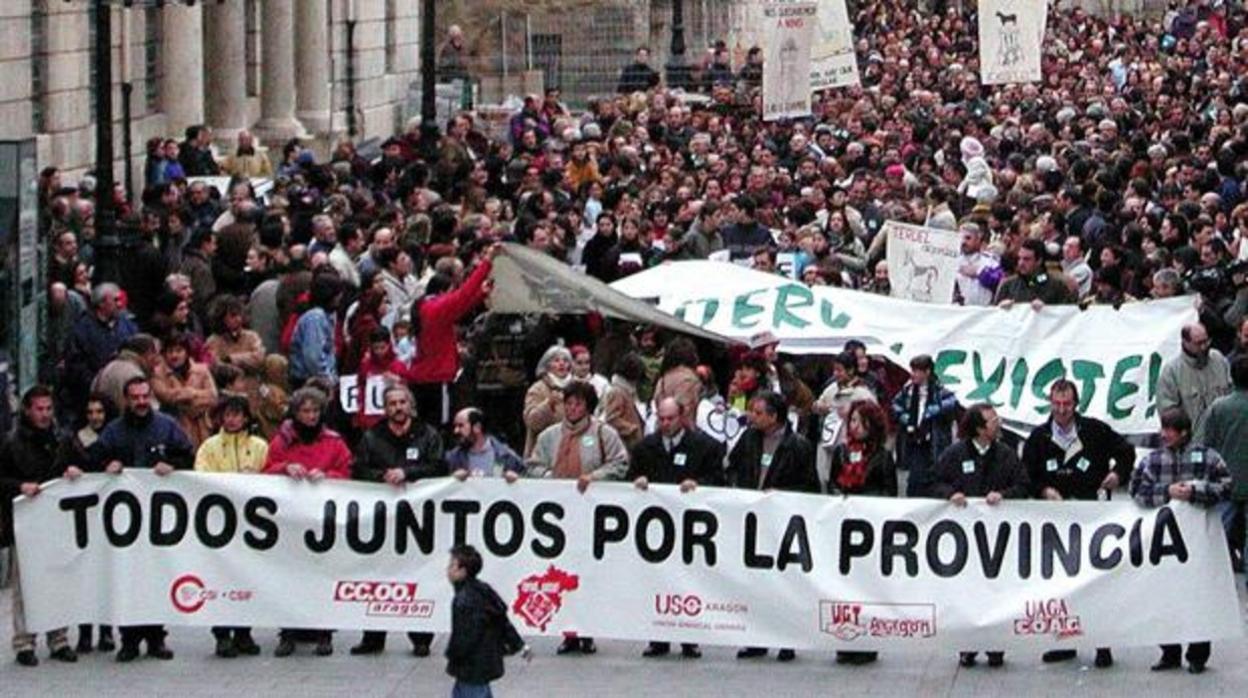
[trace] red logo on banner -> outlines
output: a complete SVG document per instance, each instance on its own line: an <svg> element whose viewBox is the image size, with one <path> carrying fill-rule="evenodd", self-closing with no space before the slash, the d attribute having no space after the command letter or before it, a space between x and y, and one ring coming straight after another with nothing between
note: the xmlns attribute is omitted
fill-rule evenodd
<svg viewBox="0 0 1248 698"><path fill-rule="evenodd" d="M184 614L192 614L200 610L208 600L202 580L194 574L186 574L175 579L171 586L170 593L170 599L175 609Z"/></svg>
<svg viewBox="0 0 1248 698"><path fill-rule="evenodd" d="M181 613L188 614L193 614L201 610L208 601L216 602L243 603L252 601L256 593L252 590L240 589L229 590L209 589L198 575L188 573L177 577L172 583L170 589L170 600L175 609Z"/></svg>
<svg viewBox="0 0 1248 698"><path fill-rule="evenodd" d="M851 642L861 637L927 638L936 635L936 615L935 606L931 604L906 604L872 603L853 601L820 601L820 630L845 642Z"/></svg>
<svg viewBox="0 0 1248 698"><path fill-rule="evenodd" d="M544 631L549 623L562 607L564 593L579 589L579 576L559 569L551 565L545 573L532 575L521 580L517 587L518 596L512 606L512 611L521 617L528 626Z"/></svg>
<svg viewBox="0 0 1248 698"><path fill-rule="evenodd" d="M432 616L435 601L417 598L417 584L410 582L382 581L340 581L335 585L334 601L341 603L358 603L365 604L365 616L394 616L427 618Z"/></svg>
<svg viewBox="0 0 1248 698"><path fill-rule="evenodd" d="M1073 615L1065 599L1053 598L1053 599L1025 602L1024 617L1014 619L1014 634L1019 635L1051 635L1058 639L1074 637L1083 635L1081 619L1078 615Z"/></svg>

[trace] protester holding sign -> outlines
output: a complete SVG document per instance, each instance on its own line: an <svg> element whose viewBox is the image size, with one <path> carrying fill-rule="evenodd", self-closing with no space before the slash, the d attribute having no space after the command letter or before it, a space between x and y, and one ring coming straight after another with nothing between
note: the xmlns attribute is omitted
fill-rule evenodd
<svg viewBox="0 0 1248 698"><path fill-rule="evenodd" d="M1079 398L1077 386L1069 380L1060 379L1051 386L1049 393L1051 420L1032 431L1023 447L1023 460L1033 491L1037 497L1051 501L1108 499L1123 484L1129 483L1135 460L1135 449L1120 435L1103 422L1077 413ZM1076 649L1046 651L1042 658L1046 663L1069 660L1077 656ZM1110 648L1097 648L1094 666L1102 669L1113 665L1113 657Z"/></svg>
<svg viewBox="0 0 1248 698"><path fill-rule="evenodd" d="M995 301L998 306L1008 309L1016 303L1030 303L1035 310L1047 305L1072 304L1076 302L1077 298L1063 277L1047 272L1044 267L1044 261L1046 254L1044 242L1034 239L1024 240L1018 252L1017 264L1014 275L1004 280L997 290Z"/></svg>
<svg viewBox="0 0 1248 698"><path fill-rule="evenodd" d="M52 390L45 386L37 385L24 392L21 401L22 412L17 429L0 443L0 548L14 546L12 500L19 495L32 498L39 495L42 483L62 477L72 480L77 479L83 472L80 467L63 461L62 457L68 450L67 438L56 432ZM16 566L16 557L12 575L16 582L12 590L13 646L19 665L35 666L39 663L35 653L36 636L26 630L20 571ZM71 663L77 661L77 654L69 645L67 628L58 628L47 633L47 643L53 659Z"/></svg>
<svg viewBox="0 0 1248 698"><path fill-rule="evenodd" d="M687 420L680 405L674 397L660 399L656 407L658 431L642 439L632 451L627 479L632 481L637 489L646 490L651 483L679 485L682 492L693 492L699 485L716 486L722 485L724 480L724 446L695 427L686 427ZM666 656L670 651L670 642L652 641L643 653L644 657ZM701 653L696 643L682 643L682 657L700 659Z"/></svg>
<svg viewBox="0 0 1248 698"><path fill-rule="evenodd" d="M1192 442L1192 422L1185 412L1175 407L1161 412L1161 434L1164 446L1151 452L1135 469L1130 484L1131 495L1141 506L1158 507L1174 501L1185 501L1203 507L1213 507L1229 497L1232 485L1229 471L1223 458L1213 449ZM1188 645L1186 656L1189 673L1198 674L1204 671L1211 653L1211 642L1193 642ZM1162 658L1150 668L1157 672L1181 667L1182 646L1178 644L1162 645Z"/></svg>
<svg viewBox="0 0 1248 698"><path fill-rule="evenodd" d="M374 482L384 482L400 489L407 483L448 474L441 438L435 429L417 418L413 396L405 385L395 383L384 391L385 421L374 426L364 434L357 449L352 467L352 479ZM385 650L386 632L367 631L359 644L351 648L351 655L377 654ZM413 646L413 655L420 657L429 656L433 634L409 632L408 636Z"/></svg>
<svg viewBox="0 0 1248 698"><path fill-rule="evenodd" d="M148 469L163 477L177 469L189 469L193 463L194 449L188 437L173 419L152 409L152 386L145 377L130 378L124 386L125 405L123 415L110 423L89 451L92 462L92 470L120 474L125 467ZM173 653L164 642L166 633L162 625L120 627L121 647L116 656L118 662L126 663L138 658L140 643L146 643L148 655L161 660L173 659Z"/></svg>
<svg viewBox="0 0 1248 698"><path fill-rule="evenodd" d="M252 474L260 472L267 456L268 443L248 431L252 418L248 402L245 396L234 394L225 394L219 402L215 410L214 421L220 425L220 430L201 445L196 455L194 469L198 472L236 473ZM216 626L211 629L216 642L215 653L217 657L229 659L240 655L253 656L260 654L260 648L251 636L251 627L237 626Z"/></svg>
<svg viewBox="0 0 1248 698"><path fill-rule="evenodd" d="M493 287L489 279L493 260L500 249L496 244L487 248L478 265L461 285L456 288L452 277L437 272L426 282L424 295L411 306L411 333L416 339L416 353L407 376L413 387L423 419L439 428L449 423L454 412L451 402L450 387L456 380L460 371L460 366L456 326L470 312L483 302Z"/></svg>
<svg viewBox="0 0 1248 698"><path fill-rule="evenodd" d="M324 413L329 398L316 387L306 386L295 391L290 400L290 418L284 422L270 443L264 469L265 474L280 475L315 483L325 479L348 479L351 473L352 455L341 436L324 425ZM279 642L274 653L274 657L288 657L294 653L296 639L308 638L316 643L316 656L328 656L333 653L332 630L302 630L283 628L279 634Z"/></svg>
<svg viewBox="0 0 1248 698"><path fill-rule="evenodd" d="M563 420L545 429L536 440L536 445L528 462L530 476L576 481L577 490L583 493L594 480L619 480L627 473L628 455L623 443L615 429L593 416L597 403L597 394L590 383L573 381L563 391ZM557 651L560 655L570 653L593 654L597 651L593 638L572 635L567 636Z"/></svg>
<svg viewBox="0 0 1248 698"><path fill-rule="evenodd" d="M942 453L936 467L936 479L930 490L931 496L947 499L957 507L966 507L968 497L983 497L989 506L999 505L1004 498L1023 499L1030 493L1027 476L1014 451L999 441L1001 421L995 410L988 403L979 403L969 407L962 425L962 440L955 443ZM988 663L990 667L1001 667L1004 662L1004 651L988 651ZM977 653L963 651L960 656L961 666L968 667L975 666Z"/></svg>
<svg viewBox="0 0 1248 698"><path fill-rule="evenodd" d="M452 476L462 482L470 477L502 477L509 483L514 483L525 471L525 463L506 443L486 430L485 413L477 407L467 407L457 413L453 421L453 432L457 445L446 454L447 464Z"/></svg>
<svg viewBox="0 0 1248 698"><path fill-rule="evenodd" d="M750 428L741 436L728 457L727 482L736 488L766 491L778 490L817 493L821 491L818 474L816 470L814 449L808 440L791 429L788 419L788 406L783 396L775 392L764 390L754 395L749 402ZM769 650L762 647L746 647L737 652L738 659L764 657ZM783 663L796 659L795 650L786 648L779 651L777 659Z"/></svg>
<svg viewBox="0 0 1248 698"><path fill-rule="evenodd" d="M895 463L886 443L888 432L887 418L882 408L873 401L857 400L849 406L847 421L846 440L835 447L831 455L831 466L827 489L830 494L897 497L898 491ZM838 651L836 657L838 663L857 665L874 662L878 657L878 652Z"/></svg>

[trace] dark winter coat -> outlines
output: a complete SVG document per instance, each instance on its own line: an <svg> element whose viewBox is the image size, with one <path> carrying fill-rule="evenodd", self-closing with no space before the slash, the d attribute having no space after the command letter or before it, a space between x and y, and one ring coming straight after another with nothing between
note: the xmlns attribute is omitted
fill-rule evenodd
<svg viewBox="0 0 1248 698"><path fill-rule="evenodd" d="M1030 491L1026 471L1020 463L1014 451L999 441L994 441L986 453L981 455L970 440L962 440L952 445L941 455L936 467L936 481L930 488L931 496L946 499L959 492L968 497L983 497L993 490L1010 499L1023 499L1029 497Z"/></svg>
<svg viewBox="0 0 1248 698"><path fill-rule="evenodd" d="M457 584L452 606L452 627L445 654L447 660L447 673L463 683L481 685L503 677L505 669L501 646L504 624L508 622L506 604L489 585L476 579L469 579Z"/></svg>
<svg viewBox="0 0 1248 698"><path fill-rule="evenodd" d="M15 497L19 496L21 485L28 482L41 483L61 477L67 467L58 455L68 451L67 442L68 438L57 433L55 429L37 430L22 417L14 432L0 443L0 548L14 544L12 503Z"/></svg>
<svg viewBox="0 0 1248 698"><path fill-rule="evenodd" d="M386 470L397 467L404 471L406 481L411 482L427 478L444 476L448 474L441 438L432 427L413 419L406 435L399 436L394 434L385 420L366 431L357 447L351 479L378 482L383 481Z"/></svg>
<svg viewBox="0 0 1248 698"><path fill-rule="evenodd" d="M1052 419L1033 430L1024 445L1023 460L1034 496L1040 497L1045 488L1052 487L1066 499L1095 500L1101 483L1111 470L1118 474L1120 485L1125 490L1130 481L1135 462L1135 450L1124 438L1103 422L1076 414L1075 419L1076 431L1081 447L1066 454L1052 439Z"/></svg>
<svg viewBox="0 0 1248 698"><path fill-rule="evenodd" d="M686 429L679 443L671 453L666 450L662 435L658 433L651 434L638 443L632 451L627 479L633 480L644 475L650 482L664 484L678 484L690 478L703 486L719 486L724 484L724 463L725 449L723 444L697 429Z"/></svg>
<svg viewBox="0 0 1248 698"><path fill-rule="evenodd" d="M729 456L728 480L731 485L740 489L762 490L773 489L800 492L819 493L821 489L816 468L814 448L808 440L792 431L786 424L784 434L772 457L772 461L760 487L759 480L764 450L763 432L753 428L748 429L740 438Z"/></svg>

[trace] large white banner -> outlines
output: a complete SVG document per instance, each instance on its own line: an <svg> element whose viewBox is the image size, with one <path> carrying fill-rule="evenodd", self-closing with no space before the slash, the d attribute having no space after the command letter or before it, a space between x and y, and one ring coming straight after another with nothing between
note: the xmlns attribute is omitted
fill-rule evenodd
<svg viewBox="0 0 1248 698"><path fill-rule="evenodd" d="M482 578L497 588L522 633L554 636L568 632L611 638L819 649L1030 648L1142 645L1236 637L1243 632L1223 531L1217 516L1184 504L1145 511L1132 503L1008 501L995 508L974 500L962 511L943 501L832 497L705 488L686 495L667 485L640 492L627 483L594 483L583 496L572 481L429 481L404 488L342 481L298 482L279 476L176 473L162 479L148 471L54 483L36 498L15 502L17 545L28 625L35 631L87 623L447 631L452 590L445 576L448 549L459 540L476 545L486 558Z"/></svg>
<svg viewBox="0 0 1248 698"><path fill-rule="evenodd" d="M1122 433L1155 433L1157 426L1155 407L1156 384L1164 361L1179 355L1181 326L1198 318L1190 297L1124 304L1120 309L1098 305L1082 311L1077 306L1049 306L1038 312L1027 306L1002 309L920 303L831 287L809 287L778 276L721 263L698 261L665 264L612 284L612 288L638 299L650 299L659 309L711 332L745 342L759 332L770 331L779 338L781 352L800 354L837 353L850 338L864 341L870 351L905 367L916 354L931 354L939 378L964 404L991 401L1004 418L1020 425L1036 425L1048 419L1047 388L1056 379L1067 376L1079 386L1081 412L1108 422Z"/></svg>
<svg viewBox="0 0 1248 698"><path fill-rule="evenodd" d="M960 252L960 236L958 232L887 221L881 231L887 235L887 262L892 296L918 302L947 304L952 300Z"/></svg>
<svg viewBox="0 0 1248 698"><path fill-rule="evenodd" d="M845 0L819 0L816 32L812 47L811 68L811 90L816 91L838 87L859 85L860 81L854 45L853 26L849 20Z"/></svg>
<svg viewBox="0 0 1248 698"><path fill-rule="evenodd" d="M1047 0L978 0L978 27L981 82L986 85L1014 83L1037 82L1042 79L1042 49L1046 27Z"/></svg>
<svg viewBox="0 0 1248 698"><path fill-rule="evenodd" d="M811 116L811 54L817 19L817 6L812 2L774 2L762 6L762 16L764 32L763 116L765 121Z"/></svg>

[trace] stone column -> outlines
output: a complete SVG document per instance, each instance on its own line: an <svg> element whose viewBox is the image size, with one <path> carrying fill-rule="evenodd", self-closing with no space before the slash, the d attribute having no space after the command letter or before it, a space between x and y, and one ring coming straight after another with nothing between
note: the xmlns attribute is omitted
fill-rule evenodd
<svg viewBox="0 0 1248 698"><path fill-rule="evenodd" d="M265 0L261 5L262 10L261 27L262 56L260 93L261 99L261 118L255 128L257 137L266 142L284 141L290 138L306 135L302 125L295 117L294 32L294 11L293 0Z"/></svg>
<svg viewBox="0 0 1248 698"><path fill-rule="evenodd" d="M330 128L330 79L328 9L327 0L299 0L296 6L294 27L297 47L295 70L297 84L297 117L309 131L316 133L327 133Z"/></svg>
<svg viewBox="0 0 1248 698"><path fill-rule="evenodd" d="M203 3L204 22L203 43L205 50L205 99L208 124L216 131L217 140L232 145L239 131L247 127L247 115L245 25L244 0L226 0L220 3L215 2Z"/></svg>
<svg viewBox="0 0 1248 698"><path fill-rule="evenodd" d="M161 16L161 50L162 72L159 88L162 108L167 118L167 133L179 135L186 126L204 122L204 78L202 9L200 5L187 6L180 3L165 4Z"/></svg>

